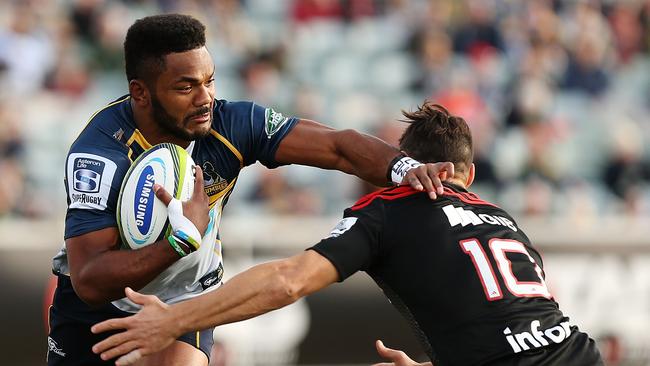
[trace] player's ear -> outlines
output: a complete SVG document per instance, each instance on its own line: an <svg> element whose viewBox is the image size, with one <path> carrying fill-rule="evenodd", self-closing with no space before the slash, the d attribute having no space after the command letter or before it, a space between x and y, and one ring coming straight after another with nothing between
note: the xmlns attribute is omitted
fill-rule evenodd
<svg viewBox="0 0 650 366"><path fill-rule="evenodd" d="M468 174L466 183L466 187L470 187L474 180L475 176L475 165L476 164L472 163L469 169L469 173Z"/></svg>
<svg viewBox="0 0 650 366"><path fill-rule="evenodd" d="M129 92L132 99L135 103L142 107L146 107L150 102L150 93L148 87L142 80L134 79L129 82Z"/></svg>

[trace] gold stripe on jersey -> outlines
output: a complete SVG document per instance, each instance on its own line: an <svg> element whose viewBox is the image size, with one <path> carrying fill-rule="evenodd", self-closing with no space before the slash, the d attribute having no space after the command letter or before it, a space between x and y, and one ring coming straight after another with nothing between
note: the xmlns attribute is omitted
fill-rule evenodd
<svg viewBox="0 0 650 366"><path fill-rule="evenodd" d="M240 169L243 168L243 158L242 154L238 151L236 147L223 136L213 129L212 130L211 128L210 133L224 144L238 159L240 163Z"/></svg>
<svg viewBox="0 0 650 366"><path fill-rule="evenodd" d="M209 196L209 207L212 208L220 198L224 196L231 191L234 186L237 179L237 177L235 177L228 185L225 189L218 193L213 196Z"/></svg>
<svg viewBox="0 0 650 366"><path fill-rule="evenodd" d="M87 121L84 127L77 136L78 137L74 140L76 141L82 133L94 118L95 116L104 110L110 107L120 103L130 98L130 95L127 95L127 96L123 98L116 101L112 102L105 106L95 111L90 117Z"/></svg>
<svg viewBox="0 0 650 366"><path fill-rule="evenodd" d="M127 142L127 146L129 147L128 157L130 161L133 161L132 156L133 152L132 145L134 142L144 151L149 150L152 146L144 137L141 132L136 128L133 133Z"/></svg>
<svg viewBox="0 0 650 366"><path fill-rule="evenodd" d="M196 348L200 349L200 333L198 330L196 333Z"/></svg>

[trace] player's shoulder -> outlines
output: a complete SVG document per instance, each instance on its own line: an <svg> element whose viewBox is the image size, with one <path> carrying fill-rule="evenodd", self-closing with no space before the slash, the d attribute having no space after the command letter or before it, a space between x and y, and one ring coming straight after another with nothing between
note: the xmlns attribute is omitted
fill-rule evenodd
<svg viewBox="0 0 650 366"><path fill-rule="evenodd" d="M82 146L92 146L98 148L107 148L119 146L125 146L125 139L132 134L135 129L135 124L131 110L129 95L126 95L111 102L95 111L91 116L83 129L71 146L71 152Z"/></svg>
<svg viewBox="0 0 650 366"><path fill-rule="evenodd" d="M495 204L490 202L483 199L477 194L457 185L446 183L443 183L444 189L443 195L441 196L439 201L442 202L449 201L471 206L491 207L496 209L500 208Z"/></svg>
<svg viewBox="0 0 650 366"><path fill-rule="evenodd" d="M376 206L382 205L402 199L420 194L424 194L424 192L416 190L409 186L393 186L395 187L384 188L366 195L359 199L355 204L350 207L351 211L356 211Z"/></svg>
<svg viewBox="0 0 650 366"><path fill-rule="evenodd" d="M220 99L215 99L214 108L214 113L222 117L250 116L252 113L256 105L253 101L231 101Z"/></svg>
<svg viewBox="0 0 650 366"><path fill-rule="evenodd" d="M221 135L226 136L232 135L241 132L242 129L250 129L250 124L256 105L250 101L231 101L220 99L215 99L213 110L213 118L212 129Z"/></svg>
<svg viewBox="0 0 650 366"><path fill-rule="evenodd" d="M396 186L378 190L362 197L350 208L353 210L359 210L374 205L390 205L413 201L421 201L434 206L442 206L450 204L455 204L465 206L479 206L501 210L497 205L482 199L478 195L463 188L452 184L444 183L444 193L439 195L437 199L432 201L424 191L419 191L409 186Z"/></svg>
<svg viewBox="0 0 650 366"><path fill-rule="evenodd" d="M131 164L128 155L129 150L126 140L135 132L135 127L130 110L129 95L117 99L96 111L90 118L86 126L71 145L67 157L67 174L78 174L80 170L84 172L93 171L99 172L105 170L114 172L118 166L127 167Z"/></svg>

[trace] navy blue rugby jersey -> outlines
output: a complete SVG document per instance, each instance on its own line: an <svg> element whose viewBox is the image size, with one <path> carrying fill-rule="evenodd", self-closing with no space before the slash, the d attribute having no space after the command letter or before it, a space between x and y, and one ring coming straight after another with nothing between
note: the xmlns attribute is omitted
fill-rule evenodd
<svg viewBox="0 0 650 366"><path fill-rule="evenodd" d="M345 211L344 217L327 238L311 248L331 261L337 270L340 282L360 270L366 271L382 289L391 302L411 324L435 365L479 365L501 358L563 342L578 331L561 312L546 286L542 258L510 215L496 206L461 188L445 183L444 194L432 202L427 194L403 186L385 189L362 198L357 204Z"/></svg>
<svg viewBox="0 0 650 366"><path fill-rule="evenodd" d="M208 136L193 142L187 149L196 163L202 167L204 173L205 189L210 201L211 221L200 249L176 262L142 290L146 293L156 294L164 301L173 302L193 295L219 282L222 274L221 245L218 235L218 226L222 209L231 193L242 168L258 161L271 169L280 165L275 159L275 153L281 141L297 122L297 118L288 118L272 109L257 105L252 102L232 102L215 99L212 128ZM71 147L67 158L65 170L65 184L68 197L68 206L65 224L65 239L108 227L117 227L116 212L118 197L124 176L132 163L138 156L151 146L136 127L128 94L109 104L95 113ZM65 245L53 261L53 271L58 274L69 274ZM130 311L137 310L127 302L123 304L115 303L122 310Z"/></svg>

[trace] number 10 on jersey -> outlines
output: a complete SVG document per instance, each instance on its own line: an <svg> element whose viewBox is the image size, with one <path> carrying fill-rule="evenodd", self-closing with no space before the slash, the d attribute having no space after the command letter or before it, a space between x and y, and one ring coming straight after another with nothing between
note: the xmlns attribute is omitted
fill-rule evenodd
<svg viewBox="0 0 650 366"><path fill-rule="evenodd" d="M490 249L491 253L497 264L498 270L506 285L509 292L515 296L520 297L541 297L552 298L542 274L542 270L529 253L521 242L515 240L503 239L491 239L488 245ZM498 300L503 298L503 293L496 276L493 267L488 259L485 251L477 239L469 239L459 242L460 246L464 253L468 254L471 258L484 289L487 300L492 301ZM519 281L513 272L512 267L512 262L505 256L508 252L524 254L529 260L540 281Z"/></svg>

